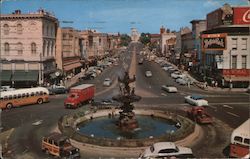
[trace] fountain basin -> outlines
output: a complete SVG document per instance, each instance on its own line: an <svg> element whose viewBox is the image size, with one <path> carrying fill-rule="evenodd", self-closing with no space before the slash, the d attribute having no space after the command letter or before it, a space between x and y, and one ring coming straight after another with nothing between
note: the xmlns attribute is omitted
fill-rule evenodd
<svg viewBox="0 0 250 159"><path fill-rule="evenodd" d="M195 124L190 120L184 117L169 112L157 110L144 110L136 109L134 111L136 115L148 116L149 119L152 115L154 118L158 118L161 120L169 121L174 123L179 122L181 123L181 127L173 131L169 131L161 134L158 134L152 137L144 136L135 138L123 137L101 137L96 134L90 135L92 134L84 134L80 132L78 126L83 123L88 122L92 119L95 120L99 118L107 118L109 113L112 111L108 110L103 110L92 113L77 115L76 114L72 115L67 115L60 119L58 124L61 132L66 135L79 142L85 143L102 146L119 147L143 147L148 146L156 142L167 141L175 141L180 140L186 137L194 131Z"/></svg>

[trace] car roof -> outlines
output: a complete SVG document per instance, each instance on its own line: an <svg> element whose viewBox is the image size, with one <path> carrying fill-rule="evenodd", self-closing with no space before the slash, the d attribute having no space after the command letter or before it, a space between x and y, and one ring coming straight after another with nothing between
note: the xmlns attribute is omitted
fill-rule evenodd
<svg viewBox="0 0 250 159"><path fill-rule="evenodd" d="M54 140L55 141L63 141L67 139L68 139L68 137L56 132L54 132L46 136L45 137L45 138Z"/></svg>
<svg viewBox="0 0 250 159"><path fill-rule="evenodd" d="M191 95L192 98L197 100L198 99L203 99L204 97L200 95Z"/></svg>
<svg viewBox="0 0 250 159"><path fill-rule="evenodd" d="M155 151L158 152L163 149L175 149L176 147L176 145L172 142L157 142L159 143L155 143L154 146Z"/></svg>

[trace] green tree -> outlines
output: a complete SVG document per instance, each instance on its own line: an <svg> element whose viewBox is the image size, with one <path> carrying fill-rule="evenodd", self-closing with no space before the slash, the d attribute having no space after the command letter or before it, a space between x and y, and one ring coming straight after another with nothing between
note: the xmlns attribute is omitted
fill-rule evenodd
<svg viewBox="0 0 250 159"><path fill-rule="evenodd" d="M131 37L126 34L122 34L120 37L121 43L120 41L120 46L128 46L128 45L131 41Z"/></svg>
<svg viewBox="0 0 250 159"><path fill-rule="evenodd" d="M150 39L151 39L150 37L150 33L141 33L140 39L139 40L142 44L147 45L151 44L150 43Z"/></svg>

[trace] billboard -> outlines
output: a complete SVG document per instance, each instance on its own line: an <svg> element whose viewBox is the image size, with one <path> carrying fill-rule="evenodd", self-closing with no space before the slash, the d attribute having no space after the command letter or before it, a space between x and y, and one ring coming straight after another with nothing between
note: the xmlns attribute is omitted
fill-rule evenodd
<svg viewBox="0 0 250 159"><path fill-rule="evenodd" d="M205 50L226 50L226 40L227 34L225 33L221 33L223 34L202 34L202 49Z"/></svg>
<svg viewBox="0 0 250 159"><path fill-rule="evenodd" d="M234 15L233 19L233 23L236 24L245 25L249 25L250 23L250 7L237 7L233 8Z"/></svg>

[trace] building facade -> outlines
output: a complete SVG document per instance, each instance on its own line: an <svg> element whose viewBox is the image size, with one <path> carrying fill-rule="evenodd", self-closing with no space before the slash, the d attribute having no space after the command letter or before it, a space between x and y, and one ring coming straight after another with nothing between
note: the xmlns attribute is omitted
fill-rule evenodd
<svg viewBox="0 0 250 159"><path fill-rule="evenodd" d="M164 27L161 27L160 31L161 37L160 43L160 47L162 55L163 55L168 58L169 58L171 53L169 52L171 51L169 47L168 48L169 44L168 46L169 39L176 39L176 34L172 32L171 33L169 29L166 30Z"/></svg>
<svg viewBox="0 0 250 159"><path fill-rule="evenodd" d="M56 45L56 58L57 68L62 71L63 75L65 76L69 76L77 74L81 71L82 65L80 59L81 61L81 57L83 50L83 41L80 35L80 31L74 29L70 27L66 27L68 28L58 28L57 32Z"/></svg>
<svg viewBox="0 0 250 159"><path fill-rule="evenodd" d="M202 57L202 61L204 69L204 73L206 77L217 80L222 86L227 87L245 87L249 85L250 73L250 48L249 44L250 36L250 32L249 28L250 22L250 6L232 7L228 5L224 5L224 6L212 12L207 15L207 30L202 33L202 46L203 50ZM213 19L215 19L219 22L214 23Z"/></svg>
<svg viewBox="0 0 250 159"><path fill-rule="evenodd" d="M17 10L11 14L1 15L1 68L1 80L3 84L9 84L16 87L26 87L38 85L41 85L50 78L50 74L56 71L55 53L56 33L58 25L58 20L50 13L41 9L36 12L24 14L19 10Z"/></svg>

